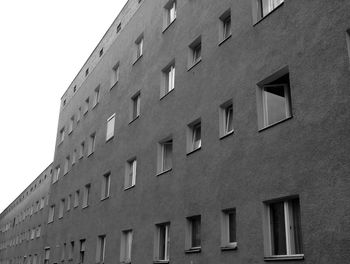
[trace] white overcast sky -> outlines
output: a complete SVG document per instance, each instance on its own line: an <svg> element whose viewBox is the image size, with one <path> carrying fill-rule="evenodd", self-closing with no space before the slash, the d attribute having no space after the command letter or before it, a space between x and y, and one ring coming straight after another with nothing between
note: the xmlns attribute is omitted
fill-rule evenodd
<svg viewBox="0 0 350 264"><path fill-rule="evenodd" d="M1 91L0 116L1 123L0 136L1 141L0 158L0 213L53 161L60 100L61 97L77 73L125 4L127 0L29 0L13 0L9 1L1 0L0 5L0 87Z"/></svg>

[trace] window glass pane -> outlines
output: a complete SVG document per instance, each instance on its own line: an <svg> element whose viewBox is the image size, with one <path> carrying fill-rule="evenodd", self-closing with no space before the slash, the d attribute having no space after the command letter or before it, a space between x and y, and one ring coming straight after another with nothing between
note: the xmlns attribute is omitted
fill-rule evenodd
<svg viewBox="0 0 350 264"><path fill-rule="evenodd" d="M228 214L228 221L229 229L228 227L229 235L229 243L237 242L236 241L236 212L234 211L230 211Z"/></svg>
<svg viewBox="0 0 350 264"><path fill-rule="evenodd" d="M166 238L166 226L164 225L160 225L159 228L159 259L161 260L165 260L165 256Z"/></svg>
<svg viewBox="0 0 350 264"><path fill-rule="evenodd" d="M265 16L281 4L285 0L261 0L262 10L262 15Z"/></svg>
<svg viewBox="0 0 350 264"><path fill-rule="evenodd" d="M288 117L289 114L287 110L288 105L287 104L287 96L285 93L285 87L282 85L272 85L270 86L265 86L263 91L264 101L264 117L265 125L270 125L280 121Z"/></svg>
<svg viewBox="0 0 350 264"><path fill-rule="evenodd" d="M270 206L270 213L271 231L272 255L285 255L287 254L286 245L286 238L285 223L284 206L284 202L279 202L277 203L272 203Z"/></svg>
<svg viewBox="0 0 350 264"><path fill-rule="evenodd" d="M192 247L199 247L201 244L201 221L199 217L198 217L191 219L192 223L192 228L191 226L192 232L191 236L192 240Z"/></svg>
<svg viewBox="0 0 350 264"><path fill-rule="evenodd" d="M170 141L163 144L163 169L164 171L172 168L172 141Z"/></svg>
<svg viewBox="0 0 350 264"><path fill-rule="evenodd" d="M196 124L198 125L193 126L193 150L194 150L201 147L201 124Z"/></svg>
<svg viewBox="0 0 350 264"><path fill-rule="evenodd" d="M292 223L291 230L292 232L291 237L292 237L294 241L294 245L292 245L292 254L302 254L302 244L301 227L300 210L300 206L299 199L293 199L290 203L291 208L292 210L292 214L291 218L290 223Z"/></svg>
<svg viewBox="0 0 350 264"><path fill-rule="evenodd" d="M224 31L224 39L230 36L231 34L231 18L229 15L223 22L224 29L223 33Z"/></svg>
<svg viewBox="0 0 350 264"><path fill-rule="evenodd" d="M227 133L233 131L233 108L231 104L230 106L228 106L225 110L225 132Z"/></svg>

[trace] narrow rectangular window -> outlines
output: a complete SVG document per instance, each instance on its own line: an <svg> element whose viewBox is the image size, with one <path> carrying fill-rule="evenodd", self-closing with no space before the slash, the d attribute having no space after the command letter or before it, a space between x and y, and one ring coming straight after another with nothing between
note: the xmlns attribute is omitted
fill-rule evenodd
<svg viewBox="0 0 350 264"><path fill-rule="evenodd" d="M219 118L220 124L220 137L223 137L233 132L233 107L232 100L230 100L220 106L220 120Z"/></svg>
<svg viewBox="0 0 350 264"><path fill-rule="evenodd" d="M99 236L98 237L97 247L96 254L96 263L104 263L105 257L106 238L106 235L101 235Z"/></svg>
<svg viewBox="0 0 350 264"><path fill-rule="evenodd" d="M124 188L127 189L133 186L135 186L136 182L136 174L137 162L136 158L135 158L128 161L126 167L125 184Z"/></svg>
<svg viewBox="0 0 350 264"><path fill-rule="evenodd" d="M221 246L222 250L229 249L233 249L237 247L236 230L236 209L228 209L222 211L221 236Z"/></svg>
<svg viewBox="0 0 350 264"><path fill-rule="evenodd" d="M60 203L59 212L59 216L57 217L62 218L63 216L63 215L65 204L65 199L61 199Z"/></svg>
<svg viewBox="0 0 350 264"><path fill-rule="evenodd" d="M61 262L64 262L65 260L66 254L66 250L67 246L65 242L62 247L61 256Z"/></svg>
<svg viewBox="0 0 350 264"><path fill-rule="evenodd" d="M70 194L69 193L67 200L67 210L68 212L71 208L72 195Z"/></svg>
<svg viewBox="0 0 350 264"><path fill-rule="evenodd" d="M79 258L79 262L80 264L84 264L85 260L86 243L86 240L85 239L81 239L80 242Z"/></svg>
<svg viewBox="0 0 350 264"><path fill-rule="evenodd" d="M69 123L68 133L70 134L73 132L74 120L74 115L70 118Z"/></svg>
<svg viewBox="0 0 350 264"><path fill-rule="evenodd" d="M40 224L37 228L36 233L36 237L39 238L41 234L41 227Z"/></svg>
<svg viewBox="0 0 350 264"><path fill-rule="evenodd" d="M201 121L199 120L196 121L188 125L187 144L187 153L190 153L196 150L201 148Z"/></svg>
<svg viewBox="0 0 350 264"><path fill-rule="evenodd" d="M167 94L175 88L175 62L174 59L171 63L162 70L163 75L163 79L161 87L160 96L161 98Z"/></svg>
<svg viewBox="0 0 350 264"><path fill-rule="evenodd" d="M65 127L64 127L60 130L59 135L59 144L63 142L64 141L65 133Z"/></svg>
<svg viewBox="0 0 350 264"><path fill-rule="evenodd" d="M79 200L80 192L78 189L75 193L74 200L74 207L78 207L79 205Z"/></svg>
<svg viewBox="0 0 350 264"><path fill-rule="evenodd" d="M100 95L100 85L99 85L95 88L94 92L94 96L93 107L97 107L95 106L99 103Z"/></svg>
<svg viewBox="0 0 350 264"><path fill-rule="evenodd" d="M202 45L201 36L199 36L198 38L189 45L189 50L188 67L189 69L201 61Z"/></svg>
<svg viewBox="0 0 350 264"><path fill-rule="evenodd" d="M54 217L55 205L52 205L49 210L48 224L49 223L50 223L54 221Z"/></svg>
<svg viewBox="0 0 350 264"><path fill-rule="evenodd" d="M132 244L133 236L133 231L131 230L127 230L122 232L121 243L120 257L120 261L123 263L131 263Z"/></svg>
<svg viewBox="0 0 350 264"><path fill-rule="evenodd" d="M80 148L79 159L82 159L84 157L85 143L83 140L80 145Z"/></svg>
<svg viewBox="0 0 350 264"><path fill-rule="evenodd" d="M77 123L79 123L81 118L82 109L83 108L79 107L77 113Z"/></svg>
<svg viewBox="0 0 350 264"><path fill-rule="evenodd" d="M77 158L77 149L74 149L72 156L72 166L74 166L76 162Z"/></svg>
<svg viewBox="0 0 350 264"><path fill-rule="evenodd" d="M173 142L172 138L171 138L164 140L159 143L158 158L158 174L169 170L172 169L173 146Z"/></svg>
<svg viewBox="0 0 350 264"><path fill-rule="evenodd" d="M231 11L230 9L226 11L220 16L220 40L221 42L225 40L231 36Z"/></svg>
<svg viewBox="0 0 350 264"><path fill-rule="evenodd" d="M169 261L170 240L170 223L164 223L162 224L158 224L156 227L156 249L155 254L156 252L155 259L157 261Z"/></svg>
<svg viewBox="0 0 350 264"><path fill-rule="evenodd" d="M136 93L131 99L132 99L132 120L135 120L138 116L139 118L140 112L140 92Z"/></svg>
<svg viewBox="0 0 350 264"><path fill-rule="evenodd" d="M44 257L44 264L49 264L50 254L50 248L45 248Z"/></svg>
<svg viewBox="0 0 350 264"><path fill-rule="evenodd" d="M135 42L136 44L136 59L140 58L143 54L143 37L142 37Z"/></svg>
<svg viewBox="0 0 350 264"><path fill-rule="evenodd" d="M83 113L85 116L88 112L89 108L89 99L90 101L89 97L87 98L86 98L84 107L84 111Z"/></svg>
<svg viewBox="0 0 350 264"><path fill-rule="evenodd" d="M104 173L103 177L101 189L101 200L106 199L108 196L109 198L110 190L110 172L109 172L105 174Z"/></svg>
<svg viewBox="0 0 350 264"><path fill-rule="evenodd" d="M44 208L45 200L45 199L43 196L40 201L40 210Z"/></svg>
<svg viewBox="0 0 350 264"><path fill-rule="evenodd" d="M187 220L187 225L186 242L186 246L188 251L200 251L201 245L201 217L199 214L198 216L188 217Z"/></svg>
<svg viewBox="0 0 350 264"><path fill-rule="evenodd" d="M176 17L176 0L171 0L165 5L164 10L165 8L164 25L164 30L168 27L175 21Z"/></svg>
<svg viewBox="0 0 350 264"><path fill-rule="evenodd" d="M70 247L68 259L71 260L73 260L74 256L74 249L75 245L74 241L71 241L70 243Z"/></svg>
<svg viewBox="0 0 350 264"><path fill-rule="evenodd" d="M267 15L275 9L285 1L283 0L260 0L261 15L261 17L265 17Z"/></svg>
<svg viewBox="0 0 350 264"><path fill-rule="evenodd" d="M113 67L112 71L111 82L111 90L119 81L120 67L119 62Z"/></svg>
<svg viewBox="0 0 350 264"><path fill-rule="evenodd" d="M59 178L60 170L60 166L57 166L54 171L53 178L53 183L57 182Z"/></svg>
<svg viewBox="0 0 350 264"><path fill-rule="evenodd" d="M87 184L86 186L85 184L83 196L82 208L84 208L88 206L89 197L91 185L89 184Z"/></svg>
<svg viewBox="0 0 350 264"><path fill-rule="evenodd" d="M64 169L64 175L65 175L69 172L69 168L70 158L68 155L65 160Z"/></svg>
<svg viewBox="0 0 350 264"><path fill-rule="evenodd" d="M88 156L89 156L94 152L95 148L95 133L94 133L90 135L89 139L88 152Z"/></svg>
<svg viewBox="0 0 350 264"><path fill-rule="evenodd" d="M106 141L108 141L114 137L115 121L115 113L107 119L107 123L106 136Z"/></svg>

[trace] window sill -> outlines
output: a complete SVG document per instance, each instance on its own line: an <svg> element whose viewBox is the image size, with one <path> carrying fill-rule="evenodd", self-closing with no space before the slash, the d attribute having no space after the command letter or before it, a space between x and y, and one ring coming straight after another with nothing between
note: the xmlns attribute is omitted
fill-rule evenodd
<svg viewBox="0 0 350 264"><path fill-rule="evenodd" d="M106 139L105 143L107 143L113 140L114 138L114 136L109 137L111 138Z"/></svg>
<svg viewBox="0 0 350 264"><path fill-rule="evenodd" d="M274 256L264 257L264 261L278 261L287 260L285 261L290 260L304 260L304 254L299 254L297 255L286 255Z"/></svg>
<svg viewBox="0 0 350 264"><path fill-rule="evenodd" d="M291 116L287 118L272 124L262 128L257 131L260 132L261 132L277 125L289 120L293 118L293 116Z"/></svg>
<svg viewBox="0 0 350 264"><path fill-rule="evenodd" d="M167 173L173 170L172 169L171 167L170 169L168 169L164 171L160 172L156 175L157 177Z"/></svg>
<svg viewBox="0 0 350 264"><path fill-rule="evenodd" d="M133 123L135 121L141 116L139 114L138 116L134 118L134 119L129 122L129 125Z"/></svg>
<svg viewBox="0 0 350 264"><path fill-rule="evenodd" d="M238 249L237 244L238 243L233 243L235 244L229 245L221 246L221 251L229 251L236 250Z"/></svg>
<svg viewBox="0 0 350 264"><path fill-rule="evenodd" d="M275 8L263 17L257 19L259 20L254 24L253 23L253 27L254 27L262 21L273 13L282 6L284 5L284 2L283 2Z"/></svg>
<svg viewBox="0 0 350 264"><path fill-rule="evenodd" d="M175 90L175 86L174 88L166 93L160 97L160 101L161 100L166 97L170 94Z"/></svg>
<svg viewBox="0 0 350 264"><path fill-rule="evenodd" d="M124 186L124 191L126 191L135 187L135 185L131 185L133 186L125 187Z"/></svg>
<svg viewBox="0 0 350 264"><path fill-rule="evenodd" d="M164 28L162 32L164 34L167 30L176 20L176 18Z"/></svg>
<svg viewBox="0 0 350 264"><path fill-rule="evenodd" d="M233 130L229 132L221 136L220 135L220 140L224 139L233 134L234 134L234 130Z"/></svg>
<svg viewBox="0 0 350 264"><path fill-rule="evenodd" d="M200 148L202 147L200 147L196 149L191 151L186 154L188 156L202 149Z"/></svg>
<svg viewBox="0 0 350 264"><path fill-rule="evenodd" d="M219 42L218 46L220 46L232 37L231 33L229 36L228 36L224 39Z"/></svg>
<svg viewBox="0 0 350 264"><path fill-rule="evenodd" d="M156 264L165 264L169 263L169 260L154 260L153 263Z"/></svg>
<svg viewBox="0 0 350 264"><path fill-rule="evenodd" d="M109 199L110 196L106 196L106 197L101 198L101 201L105 201L105 200Z"/></svg>
<svg viewBox="0 0 350 264"><path fill-rule="evenodd" d="M110 88L111 91L115 86L117 86L119 84L119 80L115 82Z"/></svg>
<svg viewBox="0 0 350 264"><path fill-rule="evenodd" d="M98 102L91 108L94 109L98 106L99 102Z"/></svg>
<svg viewBox="0 0 350 264"><path fill-rule="evenodd" d="M140 59L141 61L141 59L143 56L143 54L138 57L136 59L133 63L132 65L135 65Z"/></svg>
<svg viewBox="0 0 350 264"><path fill-rule="evenodd" d="M189 67L187 71L190 71L191 70L196 66L203 60L201 59L199 59L199 60L190 66Z"/></svg>
<svg viewBox="0 0 350 264"><path fill-rule="evenodd" d="M73 130L72 130L68 132L68 135L71 135L73 132Z"/></svg>
<svg viewBox="0 0 350 264"><path fill-rule="evenodd" d="M90 152L92 153L88 154L87 158L88 156L88 158L94 154L94 152Z"/></svg>
<svg viewBox="0 0 350 264"><path fill-rule="evenodd" d="M88 205L84 205L86 206L82 206L82 209L88 208L90 206Z"/></svg>
<svg viewBox="0 0 350 264"><path fill-rule="evenodd" d="M195 248L191 248L187 250L185 250L185 252L186 254L199 253L201 252L201 247L197 247Z"/></svg>

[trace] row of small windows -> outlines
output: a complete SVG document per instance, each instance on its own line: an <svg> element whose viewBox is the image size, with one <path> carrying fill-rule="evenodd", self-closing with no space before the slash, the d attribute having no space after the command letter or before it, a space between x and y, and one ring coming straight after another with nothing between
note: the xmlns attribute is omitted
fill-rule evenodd
<svg viewBox="0 0 350 264"><path fill-rule="evenodd" d="M24 242L27 241L34 240L35 238L39 238L41 235L41 225L38 226L21 233L13 238L3 242L0 245L0 250L3 250L9 247L12 247L20 245Z"/></svg>
<svg viewBox="0 0 350 264"><path fill-rule="evenodd" d="M270 201L264 202L263 207L263 228L265 255L265 260L269 260L281 258L286 259L304 259L302 240L300 209L300 202L298 197L294 196ZM222 251L238 249L236 208L230 208L221 211L221 218L220 222L221 230L221 244L220 246ZM163 222L155 225L154 255L154 261L170 261L171 243L171 222ZM202 249L202 215L195 215L186 218L185 233L185 253L199 253ZM120 254L120 262L125 263L132 263L132 248L135 232L132 228L121 231ZM96 263L105 263L106 244L107 238L106 233L97 237L96 250ZM66 254L68 244L64 243L61 249L61 261L65 261L67 256L69 261L74 259L75 244L73 240L69 244L68 257ZM84 263L87 246L86 239L81 239L79 249L79 263Z"/></svg>

